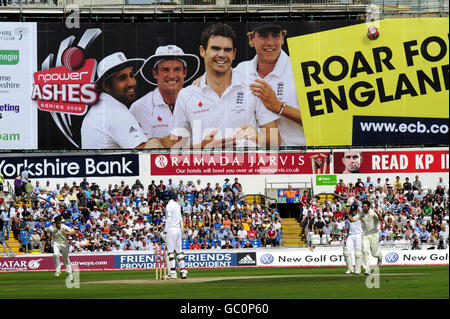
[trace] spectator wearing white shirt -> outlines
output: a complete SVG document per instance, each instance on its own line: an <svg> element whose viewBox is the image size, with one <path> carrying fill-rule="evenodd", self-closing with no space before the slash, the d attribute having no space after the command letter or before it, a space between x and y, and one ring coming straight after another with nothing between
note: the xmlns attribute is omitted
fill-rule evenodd
<svg viewBox="0 0 450 319"><path fill-rule="evenodd" d="M237 235L240 240L247 239L247 235L248 235L246 230L245 230L243 226L241 226L237 233Z"/></svg>
<svg viewBox="0 0 450 319"><path fill-rule="evenodd" d="M443 177L439 177L439 180L437 184L436 183L436 187L440 187L438 186L442 187L443 190L446 190L446 185L443 180Z"/></svg>
<svg viewBox="0 0 450 319"><path fill-rule="evenodd" d="M445 244L446 243L447 243L449 239L449 233L448 226L444 225L443 226L442 224L441 229L439 232L439 236L443 238Z"/></svg>

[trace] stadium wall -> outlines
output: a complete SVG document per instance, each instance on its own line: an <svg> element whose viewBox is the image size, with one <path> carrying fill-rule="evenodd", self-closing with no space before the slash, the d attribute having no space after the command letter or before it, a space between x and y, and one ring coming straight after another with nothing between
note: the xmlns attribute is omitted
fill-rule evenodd
<svg viewBox="0 0 450 319"><path fill-rule="evenodd" d="M354 174L341 174L335 154L346 152L341 149L335 150L327 149L308 151L290 151L269 153L245 152L227 152L217 153L212 157L207 153L184 153L184 161L179 160L179 154L167 152L154 153L146 152L100 152L28 153L3 153L0 159L0 172L12 185L14 179L20 174L25 165L30 166L30 176L33 186L37 180L43 187L49 180L53 188L58 183L72 186L73 182L80 183L85 176L89 182L95 182L103 189L110 185L119 184L123 180L126 184L133 185L138 178L146 188L153 179L157 185L161 179L167 185L170 177L175 185L181 180L186 184L190 179L194 184L198 178L204 186L209 181L213 186L217 181L222 186L226 177L233 181L236 176L242 185L246 194L264 194L266 187L286 187L291 184L295 187L312 187L315 194L333 192L336 184L326 185L318 185L318 176L336 176L336 180L343 179L345 183L354 182L359 178L364 182L369 175L374 183L379 176L384 183L387 177L392 184L398 175L403 182L406 176L413 182L415 174L419 176L425 188L435 189L440 176L447 185L449 181L449 148L402 148L400 149L357 149L363 156L363 162L377 162L366 165L362 172ZM327 170L322 165L321 172L311 164L311 156L326 154ZM177 168L171 165L173 156L177 156ZM162 164L157 162L161 157L165 159Z"/></svg>
<svg viewBox="0 0 450 319"><path fill-rule="evenodd" d="M240 249L230 251L218 250L202 250L186 252L186 268L222 268L245 267L344 267L345 263L341 247L322 247L314 249L305 248L257 249L250 249L246 250ZM155 255L150 251L138 252L128 252L101 254L69 254L73 269L81 271L108 270L150 270L155 268ZM428 249L412 250L397 248L386 248L381 249L383 256L383 266L444 265L449 265L449 249L443 250ZM0 272L43 271L55 271L52 254L28 254L15 257L7 257L0 259ZM376 258L371 258L371 264L376 266Z"/></svg>

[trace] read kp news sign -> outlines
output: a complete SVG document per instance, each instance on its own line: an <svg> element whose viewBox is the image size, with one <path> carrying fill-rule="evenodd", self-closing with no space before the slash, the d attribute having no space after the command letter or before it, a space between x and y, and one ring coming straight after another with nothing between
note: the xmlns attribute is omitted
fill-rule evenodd
<svg viewBox="0 0 450 319"><path fill-rule="evenodd" d="M448 49L449 18L407 18L405 19L388 19L355 25L291 38L287 39L295 79L307 146L422 144L433 145L448 144L449 98L449 56ZM377 26L380 36L373 41L366 35L370 26Z"/></svg>
<svg viewBox="0 0 450 319"><path fill-rule="evenodd" d="M449 150L431 151L385 151L363 152L353 150L346 155L354 155L358 157L358 161L353 165L359 165L358 170L354 173L377 173L381 172L386 173L441 173L449 172ZM334 173L343 173L345 169L345 163L344 156L346 152L333 152Z"/></svg>

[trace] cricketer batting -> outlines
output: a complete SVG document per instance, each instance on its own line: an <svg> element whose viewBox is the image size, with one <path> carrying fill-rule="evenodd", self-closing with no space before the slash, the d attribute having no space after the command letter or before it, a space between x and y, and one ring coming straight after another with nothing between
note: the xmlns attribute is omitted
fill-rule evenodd
<svg viewBox="0 0 450 319"><path fill-rule="evenodd" d="M380 213L370 208L370 201L363 201L362 207L362 211L353 217L348 211L348 218L350 222L355 222L361 220L362 227L363 231L362 239L363 253L363 266L365 269L365 274L370 276L370 254L374 257L378 259L377 266L380 266L382 262L382 255L379 249L379 237L378 233L380 224L380 221L382 221L382 217Z"/></svg>
<svg viewBox="0 0 450 319"><path fill-rule="evenodd" d="M163 194L162 198L166 205L166 219L164 229L164 233L168 255L170 271L169 279L177 279L176 266L176 262L178 262L181 279L187 279L187 271L185 268L185 257L182 251L182 242L183 220L181 212L181 206L177 201L176 193L171 192L168 194Z"/></svg>

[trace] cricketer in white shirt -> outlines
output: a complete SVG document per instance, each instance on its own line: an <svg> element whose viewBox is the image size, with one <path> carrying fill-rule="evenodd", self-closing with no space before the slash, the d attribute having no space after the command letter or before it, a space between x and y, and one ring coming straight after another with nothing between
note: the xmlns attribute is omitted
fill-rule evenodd
<svg viewBox="0 0 450 319"><path fill-rule="evenodd" d="M252 83L257 79L263 80L269 84L276 94L278 100L299 110L299 105L290 58L282 49L279 57L272 72L270 73L263 79L259 76L257 69L257 55L251 60L239 63L235 69L241 76L248 79ZM284 116L280 116L277 122L281 138L281 146L305 146L306 144L304 132L302 126Z"/></svg>
<svg viewBox="0 0 450 319"><path fill-rule="evenodd" d="M104 92L100 94L98 102L89 108L87 115L83 119L81 130L82 149L130 149L135 148L148 140L138 123L126 106L107 93Z"/></svg>
<svg viewBox="0 0 450 319"><path fill-rule="evenodd" d="M349 216L349 220L352 222L360 220L361 222L363 233L362 237L363 255L363 265L366 271L366 273L370 273L370 254L374 257L378 259L377 265L380 266L382 261L382 255L379 249L379 234L378 234L380 227L380 217L373 209L369 208L367 204L363 203L363 209L353 217Z"/></svg>
<svg viewBox="0 0 450 319"><path fill-rule="evenodd" d="M142 129L147 139L154 137L163 138L170 135L169 127L174 118L169 106L165 102L158 88L148 93L131 105L130 110L131 114L135 117Z"/></svg>
<svg viewBox="0 0 450 319"><path fill-rule="evenodd" d="M66 225L59 222L55 222L55 224L49 227L45 228L45 232L52 234L53 239L52 243L53 251L53 255L55 266L56 271L54 276L58 276L61 270L61 266L59 257L60 253L62 256L66 271L70 279L72 276L72 270L69 259L68 254L69 253L68 249L67 234L75 234L76 232L71 228ZM61 225L58 229L58 223Z"/></svg>
<svg viewBox="0 0 450 319"><path fill-rule="evenodd" d="M359 275L361 271L362 255L362 237L363 231L362 226L360 220L353 222L347 220L346 225L347 230L348 228L348 233L347 237L346 244L343 248L343 253L344 257L347 267L347 274L354 272ZM355 262L355 269L353 269L352 253L354 254Z"/></svg>
<svg viewBox="0 0 450 319"><path fill-rule="evenodd" d="M175 263L175 257L178 262L181 276L185 278L187 272L185 269L185 258L182 251L182 239L183 223L183 219L181 211L182 207L176 200L170 199L165 208L166 210L166 218L164 227L164 231L166 244L171 272L170 274L171 278L176 278Z"/></svg>
<svg viewBox="0 0 450 319"><path fill-rule="evenodd" d="M219 129L219 133L213 138L217 139L234 137L238 128L249 125L257 131L258 128L271 122L278 120L279 116L266 108L260 99L254 96L249 87L249 83L238 73L233 71L232 76L231 84L220 97L213 89L206 84L206 74L203 75L199 87L194 85L189 86L180 90L175 106L174 119L173 124L170 129L172 135L180 137L191 137L191 145L199 145L203 141L205 137L215 129ZM256 146L253 141L245 140L239 140L237 146Z"/></svg>

